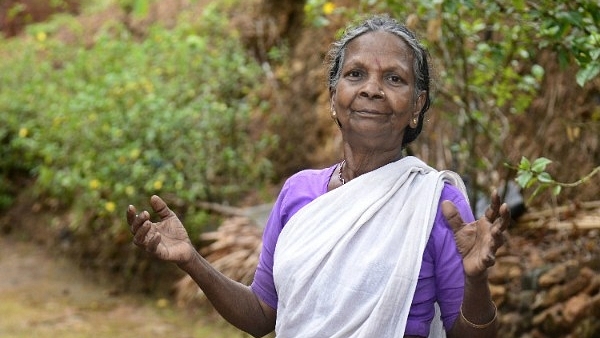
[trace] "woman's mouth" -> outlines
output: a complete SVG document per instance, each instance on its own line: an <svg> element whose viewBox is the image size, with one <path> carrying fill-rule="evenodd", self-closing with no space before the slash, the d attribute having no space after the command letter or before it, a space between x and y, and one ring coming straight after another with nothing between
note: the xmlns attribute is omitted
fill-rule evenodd
<svg viewBox="0 0 600 338"><path fill-rule="evenodd" d="M352 114L359 116L388 116L392 114L376 110L367 110L363 109L361 110L352 110L351 113Z"/></svg>

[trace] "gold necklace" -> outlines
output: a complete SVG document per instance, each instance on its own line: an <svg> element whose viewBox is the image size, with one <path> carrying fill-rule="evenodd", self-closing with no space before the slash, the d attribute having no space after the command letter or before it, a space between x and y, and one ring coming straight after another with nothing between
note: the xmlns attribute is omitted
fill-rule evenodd
<svg viewBox="0 0 600 338"><path fill-rule="evenodd" d="M338 176L339 180L343 186L345 184L345 180L342 176L342 173L343 167L345 163L345 159L341 161L339 167L339 172Z"/></svg>

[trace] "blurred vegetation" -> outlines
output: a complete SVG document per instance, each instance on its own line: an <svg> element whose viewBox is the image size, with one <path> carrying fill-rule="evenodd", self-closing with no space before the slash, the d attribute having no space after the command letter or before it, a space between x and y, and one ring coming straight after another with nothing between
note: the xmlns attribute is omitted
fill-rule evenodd
<svg viewBox="0 0 600 338"><path fill-rule="evenodd" d="M107 22L91 47L64 43L52 36L60 25L53 21L28 27L26 38L0 40L0 113L0 208L6 208L15 196L9 185L16 175L25 173L36 178L34 188L39 201L67 207L75 214L65 229L53 229L76 237L79 251L101 261L129 248L131 236L123 218L128 203L147 209L149 195L156 194L166 196L186 222L190 235L195 239L210 218L196 205L197 200L235 205L248 193L259 189L271 176L271 163L263 154L266 148L274 147L277 138L260 129L251 130L254 121L262 119L269 105L259 97L264 82L262 68L246 53L220 8L212 5L207 7L200 18L182 20L173 30L154 25L143 38L136 37L118 20Z"/></svg>

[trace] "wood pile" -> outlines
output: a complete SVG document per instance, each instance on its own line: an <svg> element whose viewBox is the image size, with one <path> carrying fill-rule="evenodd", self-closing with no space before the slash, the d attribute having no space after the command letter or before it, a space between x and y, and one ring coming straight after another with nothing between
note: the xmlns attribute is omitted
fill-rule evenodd
<svg viewBox="0 0 600 338"><path fill-rule="evenodd" d="M569 205L561 206L555 208L551 208L535 212L529 212L520 217L517 225L521 228L539 228L559 230L575 230L600 229L600 201L591 201L589 202L573 203Z"/></svg>
<svg viewBox="0 0 600 338"><path fill-rule="evenodd" d="M525 214L507 231L508 242L498 251L496 265L491 268L489 276L493 299L499 307L500 338L544 338L548 337L585 338L600 337L600 201L566 206ZM204 234L201 238L211 243L200 250L203 256L226 275L245 284L251 284L261 245L262 229L247 217L231 217L216 231ZM205 301L196 284L188 277L184 277L175 286L177 302L182 305Z"/></svg>
<svg viewBox="0 0 600 338"><path fill-rule="evenodd" d="M210 243L200 249L201 255L210 262L212 266L227 276L248 286L253 279L262 243L262 229L248 218L237 216L226 219L216 231L203 233L200 240ZM202 292L191 278L186 275L175 284L175 296L177 304L184 306L198 302L203 302L205 297Z"/></svg>
<svg viewBox="0 0 600 338"><path fill-rule="evenodd" d="M498 251L496 265L490 269L490 281L493 297L500 311L501 328L499 337L548 338L552 337L585 338L600 337L600 200L528 213L521 217L513 229L509 229L509 239L506 245Z"/></svg>

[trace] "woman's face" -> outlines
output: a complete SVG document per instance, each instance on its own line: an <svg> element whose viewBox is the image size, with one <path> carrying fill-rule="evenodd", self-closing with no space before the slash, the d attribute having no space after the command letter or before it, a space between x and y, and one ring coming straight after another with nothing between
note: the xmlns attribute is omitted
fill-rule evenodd
<svg viewBox="0 0 600 338"><path fill-rule="evenodd" d="M415 81L413 73L413 53L409 46L399 37L391 33L378 31L364 34L354 39L347 45L345 58L341 71L341 76L336 87L331 93L331 105L339 120L344 141L354 148L361 147L368 151L386 151L395 152L401 149L404 132L407 126L416 127L413 119L418 117L425 98L424 93L415 98Z"/></svg>

